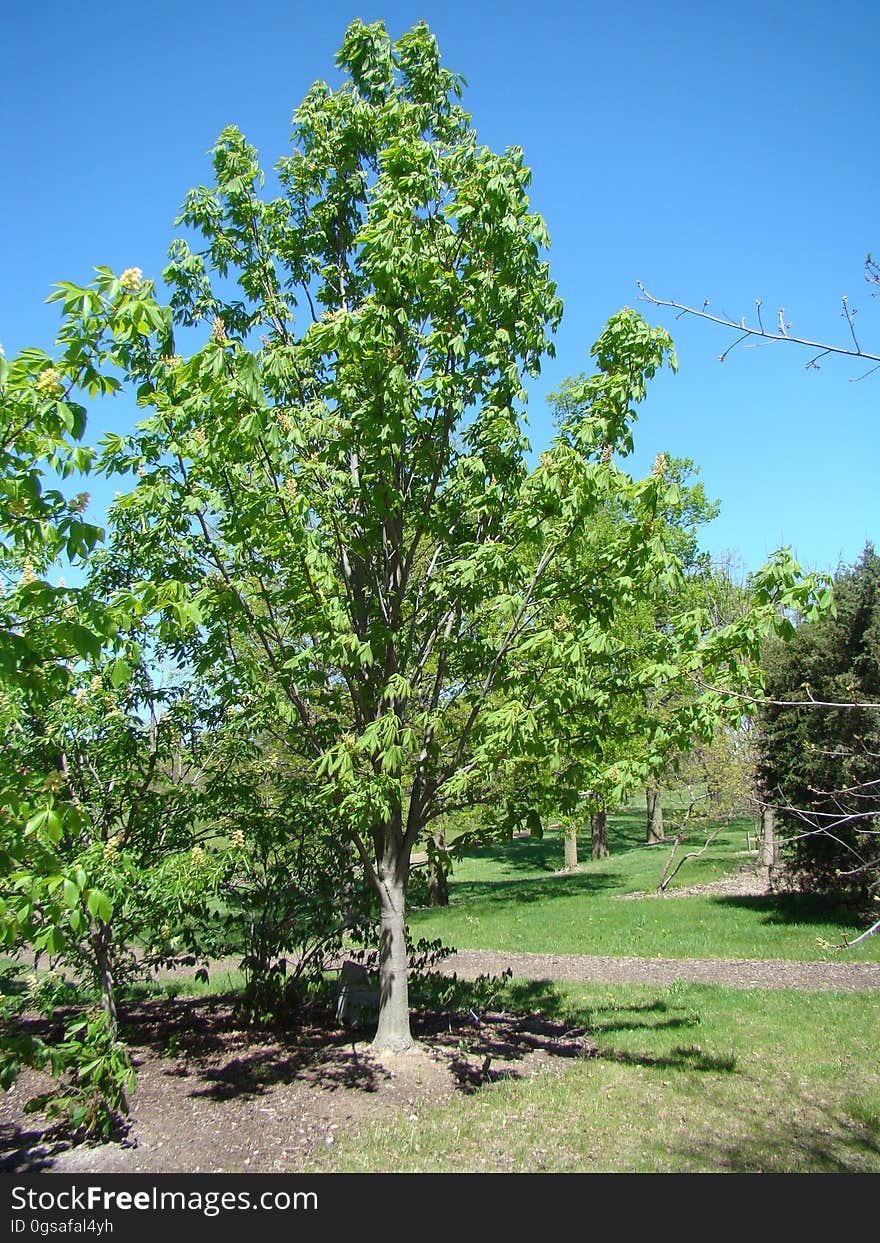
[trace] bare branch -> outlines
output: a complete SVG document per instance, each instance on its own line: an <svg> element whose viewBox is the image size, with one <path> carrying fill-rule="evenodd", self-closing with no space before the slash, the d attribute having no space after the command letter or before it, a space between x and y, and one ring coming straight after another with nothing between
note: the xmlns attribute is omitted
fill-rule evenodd
<svg viewBox="0 0 880 1243"><path fill-rule="evenodd" d="M710 314L707 300L701 310L672 300L659 298L649 293L641 282L636 282L642 294L640 299L658 307L669 307L677 312L676 319L688 315L714 323L742 334L719 358L723 361L733 347L746 337L756 337L768 342L783 341L803 346L817 351L816 358L829 354L863 359L876 363L876 367L864 375L852 379L862 379L880 367L880 355L862 349L855 335L852 319L853 313L844 297L844 313L853 341L853 347L830 344L795 335L789 332L791 325L785 322L783 307L779 311L779 331L767 331L764 327L760 312L761 302L757 299L756 304L758 327L749 326L744 319L738 322L726 316ZM815 358L807 366L815 366Z"/></svg>
<svg viewBox="0 0 880 1243"><path fill-rule="evenodd" d="M871 368L866 372L859 376L850 377L850 382L858 382L876 373L880 368L880 362L877 365Z"/></svg>
<svg viewBox="0 0 880 1243"><path fill-rule="evenodd" d="M724 362L727 357L735 346L749 337L750 333L746 331L739 336L723 353L719 355L719 361Z"/></svg>
<svg viewBox="0 0 880 1243"><path fill-rule="evenodd" d="M796 707L810 707L849 710L880 710L880 702L863 701L838 702L820 701L811 697L805 700L793 701L787 701L755 696L725 688L717 687L698 678L692 679L699 689L734 698L761 706Z"/></svg>

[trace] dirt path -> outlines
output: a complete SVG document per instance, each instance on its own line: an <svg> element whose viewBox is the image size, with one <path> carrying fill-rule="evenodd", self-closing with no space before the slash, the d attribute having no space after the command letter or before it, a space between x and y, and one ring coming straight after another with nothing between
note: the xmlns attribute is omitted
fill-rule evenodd
<svg viewBox="0 0 880 1243"><path fill-rule="evenodd" d="M477 951L459 951L443 962L443 970L470 979L482 974L497 975L509 968L517 978L586 983L636 983L659 986L679 981L720 984L738 988L778 989L787 988L851 991L869 989L880 990L880 963L824 962L797 962L785 960L723 960L619 958Z"/></svg>

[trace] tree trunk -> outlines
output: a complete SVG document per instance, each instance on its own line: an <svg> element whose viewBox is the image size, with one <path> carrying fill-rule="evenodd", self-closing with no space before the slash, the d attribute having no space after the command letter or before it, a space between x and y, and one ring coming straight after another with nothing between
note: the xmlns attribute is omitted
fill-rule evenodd
<svg viewBox="0 0 880 1243"><path fill-rule="evenodd" d="M449 896L447 874L447 862L445 852L446 846L445 835L442 828L438 828L433 835L434 850L429 851L429 872L428 885L429 907L444 907L449 905Z"/></svg>
<svg viewBox="0 0 880 1243"><path fill-rule="evenodd" d="M605 858L610 854L607 835L607 816L605 808L601 808L592 814L591 819L592 847L592 856L593 860Z"/></svg>
<svg viewBox="0 0 880 1243"><path fill-rule="evenodd" d="M433 907L444 907L449 905L449 895L447 879L443 868L438 860L434 860L428 879L428 906Z"/></svg>
<svg viewBox="0 0 880 1243"><path fill-rule="evenodd" d="M573 823L568 823L564 829L564 856L565 860L564 864L565 870L571 871L577 869L578 863L577 826Z"/></svg>
<svg viewBox="0 0 880 1243"><path fill-rule="evenodd" d="M118 1019L111 959L109 948L111 941L111 929L109 924L97 920L93 926L92 941L95 956L101 1007L107 1017L110 1030L115 1036L117 1029Z"/></svg>
<svg viewBox="0 0 880 1243"><path fill-rule="evenodd" d="M762 834L760 854L760 863L763 868L769 869L777 864L777 854L774 809L769 806L765 806L762 811Z"/></svg>
<svg viewBox="0 0 880 1243"><path fill-rule="evenodd" d="M663 823L663 816L659 786L648 786L646 790L646 808L647 812L646 839L647 844L656 844L665 840L665 835Z"/></svg>
<svg viewBox="0 0 880 1243"><path fill-rule="evenodd" d="M385 876L381 878L380 897L379 998L379 1020L372 1046L378 1052L403 1052L413 1046L410 1024L407 966L407 952L405 938L405 913L406 881L401 876L401 868L383 869Z"/></svg>

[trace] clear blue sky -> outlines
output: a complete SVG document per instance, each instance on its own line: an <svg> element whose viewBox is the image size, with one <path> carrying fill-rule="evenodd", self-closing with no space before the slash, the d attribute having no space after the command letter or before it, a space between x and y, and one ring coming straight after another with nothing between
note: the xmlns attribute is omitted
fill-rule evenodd
<svg viewBox="0 0 880 1243"><path fill-rule="evenodd" d="M210 175L206 152L224 125L237 123L271 166L288 146L290 114L314 78L335 80L334 55L351 18L384 19L393 37L424 17L436 33L446 65L467 77L466 101L482 141L496 148L519 143L534 172L532 202L549 223L553 272L566 305L555 358L531 393L530 417L536 449L550 436L543 394L587 365L587 350L610 314L637 299L639 279L655 294L742 317L760 297L771 321L783 304L794 331L821 340L847 341L839 298L848 295L865 348L880 352L880 298L873 300L862 275L865 253L880 248L877 51L880 13L876 0L855 0L836 11L818 0L664 3L635 0L613 12L607 3L504 0L389 0L385 3L157 0L150 4L34 0L5 8L0 106L4 132L3 191L0 197L0 339L8 355L27 344L49 347L58 313L42 303L54 280L88 281L93 265L136 266L158 278L184 192ZM731 341L722 330L642 306L643 312L672 330L679 349L680 373L657 380L638 424L635 469L647 469L658 449L694 459L723 514L705 533L704 545L716 554L731 549L752 570L778 545L790 544L807 567L828 569L858 556L867 539L880 539L876 415L880 402L880 375L852 384L858 365L828 358L819 372L803 369L808 356L793 347L737 348L722 365L717 356ZM90 417L89 440L131 418L131 408L99 406ZM108 494L95 488L96 510Z"/></svg>

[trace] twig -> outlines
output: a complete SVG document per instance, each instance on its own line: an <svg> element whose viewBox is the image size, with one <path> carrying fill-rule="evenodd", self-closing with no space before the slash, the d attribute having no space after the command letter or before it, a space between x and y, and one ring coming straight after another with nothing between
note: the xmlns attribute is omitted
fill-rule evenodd
<svg viewBox="0 0 880 1243"><path fill-rule="evenodd" d="M789 330L792 325L785 323L783 307L779 311L779 330L775 332L767 331L764 327L760 312L761 300L756 300L758 327L750 327L744 320L737 322L725 315L714 315L707 310L708 300L704 302L702 310L668 299L658 298L648 292L642 282L637 282L643 300L659 307L666 307L676 310L678 319L688 314L743 334L718 358L723 362L736 344L748 337L757 337L769 342L784 341L806 347L819 352L806 364L807 368L816 366L817 359L831 353L841 356L865 359L878 364L870 371L852 380L857 380L865 378L880 368L880 355L863 350L855 335L852 319L854 312L850 311L846 298L843 299L844 313L853 341L853 348L814 341L808 338L792 335Z"/></svg>
<svg viewBox="0 0 880 1243"><path fill-rule="evenodd" d="M682 856L674 868L665 875L658 886L658 891L664 892L671 881L687 860L699 857L706 851L721 831L721 825L711 833L702 847L698 850L689 852ZM676 850L681 839L677 839L675 848ZM668 870L669 864L666 865Z"/></svg>

